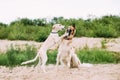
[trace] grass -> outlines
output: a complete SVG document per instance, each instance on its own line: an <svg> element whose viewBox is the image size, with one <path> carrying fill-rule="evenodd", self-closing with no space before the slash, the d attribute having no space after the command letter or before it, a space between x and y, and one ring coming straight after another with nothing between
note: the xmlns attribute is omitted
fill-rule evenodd
<svg viewBox="0 0 120 80"><path fill-rule="evenodd" d="M117 57L119 56L115 56L115 54L111 52L105 50L99 49L85 49L77 51L77 54L82 63L84 62L87 63L91 63L95 64L102 63L117 63L118 62ZM119 58L119 60L120 60L120 59Z"/></svg>
<svg viewBox="0 0 120 80"><path fill-rule="evenodd" d="M21 50L20 48L14 49L12 46L11 49L6 52L7 53L1 54L0 55L0 65L7 66L18 66L24 61L34 58L34 57L36 54L36 49L32 47L28 46L27 46L25 50Z"/></svg>
<svg viewBox="0 0 120 80"><path fill-rule="evenodd" d="M3 23L0 23L0 39L17 40L31 40L41 42L45 41L49 34L52 28L52 25L58 23L65 25L67 27L73 24L73 22L76 26L76 32L75 37L90 37L107 38L119 38L120 36L120 16L110 15L106 16L104 16L100 18L91 19L89 18L90 19L85 19L85 20L81 18L75 19L77 18L64 19L66 18L60 17L55 17L52 19L48 21L48 19L35 19L33 20L25 18L16 20L12 22L8 25Z"/></svg>
<svg viewBox="0 0 120 80"><path fill-rule="evenodd" d="M56 59L58 51L56 50L52 50L54 51L49 51L47 52L48 58L47 64L55 64L56 63Z"/></svg>
<svg viewBox="0 0 120 80"><path fill-rule="evenodd" d="M5 54L0 54L0 65L7 66L9 66L9 62L7 61L9 61L7 55Z"/></svg>
<svg viewBox="0 0 120 80"><path fill-rule="evenodd" d="M85 63L102 64L107 63L119 63L120 61L120 55L118 54L116 54L112 52L107 51L100 49L82 49L84 50L80 50L76 51L77 54L82 63L84 62ZM32 47L28 46L25 50L22 50L18 48L16 49L12 48L5 53L4 54L0 54L0 65L11 67L17 66L21 66L19 65L24 61L32 59L36 56L36 49ZM55 64L56 62L56 57L58 52L57 50L53 50L53 51L48 50L47 52L48 58L47 64ZM28 64L28 66L30 65L37 64L38 61L34 62L36 63Z"/></svg>

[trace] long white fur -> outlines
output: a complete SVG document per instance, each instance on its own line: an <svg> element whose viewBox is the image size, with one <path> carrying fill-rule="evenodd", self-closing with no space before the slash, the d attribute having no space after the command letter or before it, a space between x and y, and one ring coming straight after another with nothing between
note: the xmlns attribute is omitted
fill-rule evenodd
<svg viewBox="0 0 120 80"><path fill-rule="evenodd" d="M74 68L87 67L92 67L93 65L89 63L81 63L76 53L75 52L75 47L74 49L72 45L67 45L68 41L69 40L63 40L63 42L61 43L59 47L57 56L56 61L56 68L59 64L59 61L61 65L66 66L69 68Z"/></svg>
<svg viewBox="0 0 120 80"><path fill-rule="evenodd" d="M68 68L73 67L79 68L82 67L92 67L93 65L88 63L84 63L82 64L79 59L76 53L75 52L75 48L73 48L72 44L68 44L70 45L67 44L71 41L63 39L62 38L63 37L67 35L69 34L66 32L65 33L65 34L62 36L61 37L62 40L61 39L61 43L58 49L58 52L56 60L56 68L59 64L59 63L64 66L67 66Z"/></svg>
<svg viewBox="0 0 120 80"><path fill-rule="evenodd" d="M68 40L63 40L60 45L59 47L57 56L56 60L57 64L56 62L56 68L59 64L59 62L63 65L65 66L66 64L69 68L70 67L70 63L72 55L72 50L71 52L72 47L68 45Z"/></svg>
<svg viewBox="0 0 120 80"><path fill-rule="evenodd" d="M47 50L53 46L58 42L59 42L59 36L57 32L60 30L64 29L64 26L60 24L55 24L54 26L53 24L52 31L41 47L38 51L36 57L34 59L27 61L21 63L21 65L31 63L36 61L38 57L39 59L39 63L36 65L41 65L41 69L45 72L46 72L45 67L47 60L47 53L46 55Z"/></svg>

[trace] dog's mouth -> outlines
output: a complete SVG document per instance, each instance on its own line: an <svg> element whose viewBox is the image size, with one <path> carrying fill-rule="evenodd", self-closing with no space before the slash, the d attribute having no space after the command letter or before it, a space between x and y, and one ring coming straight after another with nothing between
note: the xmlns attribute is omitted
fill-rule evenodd
<svg viewBox="0 0 120 80"><path fill-rule="evenodd" d="M66 32L65 37L64 35L64 39L69 40L69 36L71 35L72 30L71 29L67 29Z"/></svg>
<svg viewBox="0 0 120 80"><path fill-rule="evenodd" d="M68 38L72 35L74 35L74 29L70 27L66 30L66 34L65 38Z"/></svg>
<svg viewBox="0 0 120 80"><path fill-rule="evenodd" d="M70 35L72 31L71 29L67 29L67 36L71 36Z"/></svg>

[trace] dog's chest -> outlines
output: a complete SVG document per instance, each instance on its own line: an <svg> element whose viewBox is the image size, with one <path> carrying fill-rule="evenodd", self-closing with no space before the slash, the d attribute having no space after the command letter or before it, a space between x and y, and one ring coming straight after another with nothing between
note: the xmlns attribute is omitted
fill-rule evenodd
<svg viewBox="0 0 120 80"><path fill-rule="evenodd" d="M44 43L43 43L42 47L45 47L46 49L50 48L54 45L59 41L59 37L58 34L50 34Z"/></svg>
<svg viewBox="0 0 120 80"><path fill-rule="evenodd" d="M69 52L69 51L71 48L71 46L67 44L70 42L67 40L66 40L62 42L59 47L59 50L63 52Z"/></svg>

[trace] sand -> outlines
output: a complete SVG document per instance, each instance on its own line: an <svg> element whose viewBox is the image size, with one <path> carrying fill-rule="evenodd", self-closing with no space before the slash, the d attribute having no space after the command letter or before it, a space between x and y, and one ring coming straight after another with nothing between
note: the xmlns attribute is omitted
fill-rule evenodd
<svg viewBox="0 0 120 80"><path fill-rule="evenodd" d="M74 68L69 69L64 67L59 66L58 68L54 68L56 67L53 65L47 65L46 67L46 71L48 72L44 73L40 70L38 71L36 68L32 67L28 67L24 66L16 67L12 68L12 69L4 67L5 66L0 66L0 80L120 80L120 64L95 64L91 67L81 67L80 69Z"/></svg>

